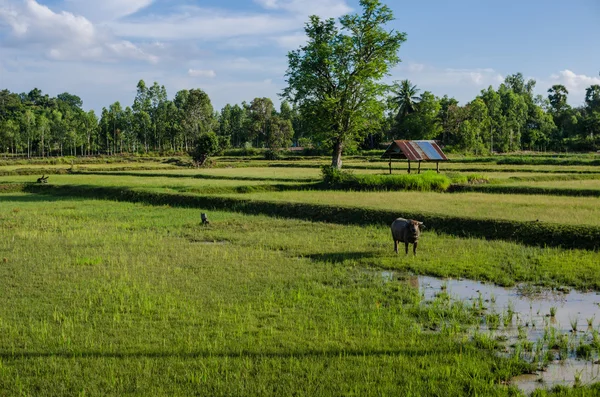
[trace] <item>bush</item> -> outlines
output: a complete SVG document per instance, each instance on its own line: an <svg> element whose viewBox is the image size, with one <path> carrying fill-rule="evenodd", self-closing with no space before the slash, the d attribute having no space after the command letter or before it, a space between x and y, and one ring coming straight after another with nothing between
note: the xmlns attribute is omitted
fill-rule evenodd
<svg viewBox="0 0 600 397"><path fill-rule="evenodd" d="M268 149L270 150L265 151L264 156L266 160L280 160L282 157L280 151L274 150Z"/></svg>
<svg viewBox="0 0 600 397"><path fill-rule="evenodd" d="M322 174L323 180L325 184L331 187L338 185L351 178L353 176L349 173L341 170L331 166L327 165L322 167Z"/></svg>
<svg viewBox="0 0 600 397"><path fill-rule="evenodd" d="M465 175L457 172L450 172L445 174L451 179L453 184L474 184L489 183L489 177L481 174L469 174Z"/></svg>
<svg viewBox="0 0 600 397"><path fill-rule="evenodd" d="M189 153L197 167L203 166L208 158L218 152L219 148L219 143L217 135L213 132L208 132L202 134L197 138L194 149Z"/></svg>
<svg viewBox="0 0 600 397"><path fill-rule="evenodd" d="M403 190L432 191L447 191L453 181L445 175L439 174L432 172L426 172L421 174L405 175L355 175L349 172L339 170L329 166L322 167L323 180L327 186L337 189L350 190L369 190L373 191L382 190L386 191Z"/></svg>

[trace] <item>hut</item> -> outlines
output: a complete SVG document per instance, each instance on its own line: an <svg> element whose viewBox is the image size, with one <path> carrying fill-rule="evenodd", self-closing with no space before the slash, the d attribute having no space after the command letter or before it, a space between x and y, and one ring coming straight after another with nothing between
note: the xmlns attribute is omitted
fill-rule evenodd
<svg viewBox="0 0 600 397"><path fill-rule="evenodd" d="M418 173L420 173L421 166L421 162L426 161L436 161L436 170L439 174L439 161L448 161L448 159L436 142L432 140L417 140L413 141L407 140L394 140L388 147L382 157L383 158L389 158L389 172L392 173L392 159L404 159L408 160L408 173L411 173L411 161L415 161L418 162Z"/></svg>

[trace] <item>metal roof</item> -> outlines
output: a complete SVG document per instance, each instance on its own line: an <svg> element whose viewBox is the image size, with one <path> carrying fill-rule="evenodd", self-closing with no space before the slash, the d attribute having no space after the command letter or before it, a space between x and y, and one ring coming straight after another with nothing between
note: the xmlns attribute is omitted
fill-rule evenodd
<svg viewBox="0 0 600 397"><path fill-rule="evenodd" d="M391 157L396 158L407 159L410 161L448 161L448 159L436 142L432 140L419 140L415 141L403 140L395 140L390 145L382 156L382 158L387 158Z"/></svg>

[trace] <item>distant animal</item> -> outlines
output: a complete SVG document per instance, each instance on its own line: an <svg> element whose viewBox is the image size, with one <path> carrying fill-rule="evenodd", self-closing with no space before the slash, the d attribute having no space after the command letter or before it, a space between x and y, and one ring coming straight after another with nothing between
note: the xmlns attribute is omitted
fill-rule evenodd
<svg viewBox="0 0 600 397"><path fill-rule="evenodd" d="M394 250L397 255L398 253L398 246L399 242L403 242L405 245L405 253L408 254L408 247L411 242L413 245L413 252L415 256L421 231L421 227L424 227L423 223L415 220L409 220L402 218L397 218L391 225L391 231L394 242Z"/></svg>
<svg viewBox="0 0 600 397"><path fill-rule="evenodd" d="M210 223L206 214L207 213L201 213L201 220L203 225L209 225Z"/></svg>
<svg viewBox="0 0 600 397"><path fill-rule="evenodd" d="M48 183L48 176L44 176L43 174L43 176L37 179L37 183Z"/></svg>

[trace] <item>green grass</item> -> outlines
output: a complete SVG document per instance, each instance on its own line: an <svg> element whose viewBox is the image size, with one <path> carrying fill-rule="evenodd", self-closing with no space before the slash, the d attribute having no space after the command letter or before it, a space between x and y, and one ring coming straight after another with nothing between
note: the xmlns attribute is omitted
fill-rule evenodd
<svg viewBox="0 0 600 397"><path fill-rule="evenodd" d="M276 184L283 188L286 186L286 182L264 181L212 180L189 178L151 177L142 177L126 175L104 175L69 174L65 175L51 175L48 180L50 185L79 185L136 188L143 188L156 191L176 192L215 193L241 193L251 191L277 190ZM37 176L1 176L0 184L29 183L35 182Z"/></svg>
<svg viewBox="0 0 600 397"><path fill-rule="evenodd" d="M312 191L296 192L290 191L271 193L253 193L246 197L250 199L280 202L321 204L397 211L399 217L406 212L416 212L424 214L436 214L485 219L499 219L525 222L536 221L574 225L600 225L600 206L597 198L514 195L475 193L454 194L427 192L374 192Z"/></svg>
<svg viewBox="0 0 600 397"><path fill-rule="evenodd" d="M445 175L432 172L426 172L421 174L403 175L371 175L357 174L345 171L339 171L327 166L322 169L324 182L331 188L335 189L359 191L393 191L397 190L426 191L444 191L448 189L452 183L452 179ZM464 181L467 182L467 177L463 177Z"/></svg>
<svg viewBox="0 0 600 397"><path fill-rule="evenodd" d="M224 168L202 169L182 169L171 171L161 171L161 173L168 174L194 175L204 175L214 177L237 178L259 178L267 180L269 179L316 180L320 179L320 171L316 169L298 168L253 167L244 167L242 168ZM141 171L141 174L146 173Z"/></svg>
<svg viewBox="0 0 600 397"><path fill-rule="evenodd" d="M502 383L529 367L518 360L502 358L493 351L477 348L462 331L478 319L468 307L445 300L424 305L416 289L403 280L384 283L376 271L378 259L367 268L360 262L371 256L390 262L385 267L406 268L409 261L392 253L387 229L375 227L351 227L209 211L212 226L200 227L197 210L20 194L11 194L0 200L0 300L0 390L7 395L379 395L515 395ZM434 253L437 237L428 234L418 263Z"/></svg>
<svg viewBox="0 0 600 397"><path fill-rule="evenodd" d="M530 369L516 358L501 356L483 339L471 339L465 329L483 319L467 306L441 298L425 304L408 273L484 280L507 286L522 282L550 287L565 286L600 291L600 252L530 246L505 241L455 237L425 229L416 256L395 255L388 226L372 220L368 211L424 214L433 217L470 218L493 222L503 220L551 229L552 224L575 230L600 226L598 199L468 193L384 192L295 191L273 192L305 186L277 181L314 178L321 170L311 167L321 161L298 160L291 163L310 167L265 167L274 162L237 162L245 168L152 170L153 177L126 175L52 175L46 194L25 194L8 190L0 196L0 344L0 395L433 395L518 395L518 391L504 385L512 376ZM596 180L565 181L565 172L595 172L592 167L548 166L500 166L484 164L497 174L522 178L509 186L534 186L548 184L554 188L576 189L579 182L595 188ZM209 203L220 208L250 212L273 210L269 216L252 216L206 208L179 208L89 199L102 194L116 199L133 200L138 198L157 203ZM307 211L302 218L321 219L321 205L356 218L352 222L322 223L290 219L303 207L292 203L310 203L315 212ZM556 389L554 394L538 391L536 395L593 395L598 388ZM35 180L34 176L3 176L0 185L4 187ZM363 174L384 174L386 164L376 163ZM399 278L385 283L380 273L392 269ZM208 212L211 226L200 227L200 212ZM245 178L250 180L196 179L198 172L211 178ZM344 164L371 165L356 158ZM246 206L227 198L252 200ZM259 199L274 203L260 207ZM261 191L242 196L234 193Z"/></svg>
<svg viewBox="0 0 600 397"><path fill-rule="evenodd" d="M584 179L582 180L568 180L530 181L518 182L515 184L535 187L550 188L580 189L596 189L600 190L600 179L590 179L586 180Z"/></svg>

